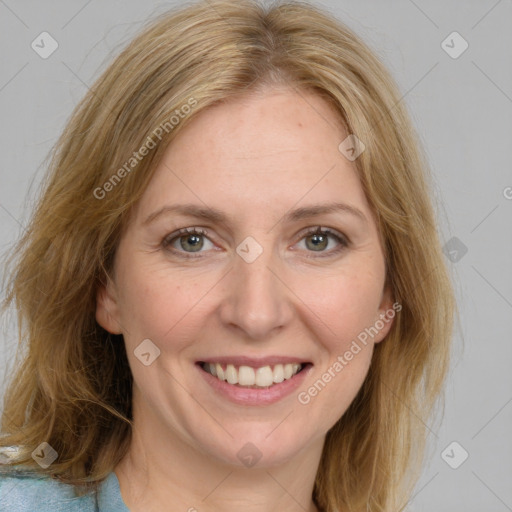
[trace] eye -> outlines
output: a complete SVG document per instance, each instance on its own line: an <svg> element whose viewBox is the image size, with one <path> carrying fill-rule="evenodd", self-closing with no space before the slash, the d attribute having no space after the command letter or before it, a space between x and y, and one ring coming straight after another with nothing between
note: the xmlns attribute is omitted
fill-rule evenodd
<svg viewBox="0 0 512 512"><path fill-rule="evenodd" d="M316 227L307 231L300 242L304 241L306 249L310 252L325 253L326 256L336 254L348 247L349 244L346 237L327 228Z"/></svg>
<svg viewBox="0 0 512 512"><path fill-rule="evenodd" d="M167 236L162 243L163 247L177 253L194 253L203 252L203 248L209 249L213 248L213 244L207 237L208 232L200 228L185 228L178 231L178 232ZM209 243L211 247L207 247Z"/></svg>
<svg viewBox="0 0 512 512"><path fill-rule="evenodd" d="M184 228L165 237L161 245L168 250L183 257L194 257L193 254L204 252L203 249L208 250L214 249L214 245L208 237L208 232L201 228ZM306 251L310 253L318 253L319 257L331 256L340 252L349 246L348 239L343 235L329 229L318 226L310 229L304 234L299 243L305 242ZM312 254L306 257L314 257Z"/></svg>

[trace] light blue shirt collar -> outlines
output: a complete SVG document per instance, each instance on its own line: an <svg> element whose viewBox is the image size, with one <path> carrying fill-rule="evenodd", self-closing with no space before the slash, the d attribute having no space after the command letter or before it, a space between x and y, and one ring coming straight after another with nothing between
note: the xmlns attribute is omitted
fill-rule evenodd
<svg viewBox="0 0 512 512"><path fill-rule="evenodd" d="M117 477L115 473L112 471L102 484L98 492L97 500L98 512L130 512L123 501L120 490L120 485Z"/></svg>

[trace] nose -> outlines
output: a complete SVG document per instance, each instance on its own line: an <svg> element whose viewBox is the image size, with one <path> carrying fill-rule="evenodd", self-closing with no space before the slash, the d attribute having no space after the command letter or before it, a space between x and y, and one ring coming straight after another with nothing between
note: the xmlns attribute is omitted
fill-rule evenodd
<svg viewBox="0 0 512 512"><path fill-rule="evenodd" d="M220 309L220 317L224 325L242 332L246 338L253 340L260 340L267 339L288 325L293 317L292 293L285 283L282 268L279 264L277 256L273 255L270 250L265 249L255 261L249 263L239 256L235 255L234 265L225 284L223 299Z"/></svg>

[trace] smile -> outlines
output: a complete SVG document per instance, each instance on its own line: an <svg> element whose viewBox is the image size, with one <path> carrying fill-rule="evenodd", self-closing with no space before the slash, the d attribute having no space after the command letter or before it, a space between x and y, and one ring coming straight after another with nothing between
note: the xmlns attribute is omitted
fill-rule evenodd
<svg viewBox="0 0 512 512"><path fill-rule="evenodd" d="M303 365L298 363L276 364L273 366L268 365L255 368L250 366L245 365L237 366L233 364L207 363L202 363L202 368L220 381L225 381L232 385L236 385L240 387L259 388L266 388L290 379L302 370Z"/></svg>
<svg viewBox="0 0 512 512"><path fill-rule="evenodd" d="M207 386L216 396L226 399L238 405L253 406L269 405L278 402L298 389L313 369L313 364L296 358L275 356L263 358L240 357L221 357L208 360L197 361L195 365Z"/></svg>

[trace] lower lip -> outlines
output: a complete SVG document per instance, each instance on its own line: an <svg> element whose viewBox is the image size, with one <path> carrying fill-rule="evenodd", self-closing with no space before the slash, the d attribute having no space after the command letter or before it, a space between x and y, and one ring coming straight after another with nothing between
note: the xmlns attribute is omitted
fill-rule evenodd
<svg viewBox="0 0 512 512"><path fill-rule="evenodd" d="M216 391L234 403L242 405L267 405L275 403L292 393L302 384L306 376L312 369L313 365L309 364L298 373L289 379L277 384L273 384L271 387L258 389L240 387L218 379L203 369L198 362L196 366L203 377L210 386Z"/></svg>

